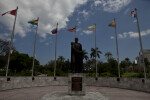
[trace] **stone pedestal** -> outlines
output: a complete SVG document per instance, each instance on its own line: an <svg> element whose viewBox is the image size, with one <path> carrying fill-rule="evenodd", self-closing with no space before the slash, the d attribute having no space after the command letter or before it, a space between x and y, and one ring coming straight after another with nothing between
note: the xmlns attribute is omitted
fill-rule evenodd
<svg viewBox="0 0 150 100"><path fill-rule="evenodd" d="M86 86L85 81L85 77L86 79L85 74L81 73L70 73L68 79L68 91L69 95L85 95L85 84Z"/></svg>

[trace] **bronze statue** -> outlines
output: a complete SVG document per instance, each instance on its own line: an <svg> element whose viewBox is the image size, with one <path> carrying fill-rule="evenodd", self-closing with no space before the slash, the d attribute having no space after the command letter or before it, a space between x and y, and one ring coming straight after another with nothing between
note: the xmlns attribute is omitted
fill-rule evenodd
<svg viewBox="0 0 150 100"><path fill-rule="evenodd" d="M78 38L75 38L75 42L71 42L71 72L74 73L81 73L83 68L82 65L83 67L83 57L82 53L83 55L82 50L82 46L79 42L78 44Z"/></svg>

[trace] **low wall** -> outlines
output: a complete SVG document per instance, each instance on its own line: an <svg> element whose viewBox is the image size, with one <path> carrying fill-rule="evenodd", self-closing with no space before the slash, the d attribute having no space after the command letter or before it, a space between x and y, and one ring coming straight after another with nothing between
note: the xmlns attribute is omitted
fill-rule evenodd
<svg viewBox="0 0 150 100"><path fill-rule="evenodd" d="M30 87L41 86L50 86L57 85L55 86L63 85L67 85L68 83L68 77L57 77L57 80L54 81L54 77L33 77L35 78L32 82L32 77L10 77L10 81L7 81L7 78L3 77L0 77L0 91L3 90L11 89L20 88Z"/></svg>
<svg viewBox="0 0 150 100"><path fill-rule="evenodd" d="M33 82L31 77L10 77L10 81L7 81L6 77L0 77L0 91L3 90L11 89L22 88L28 87L43 86L62 86L66 85L67 87L68 83L68 77L57 77L57 80L54 80L53 77L35 77L35 79ZM95 86L106 87L117 88L121 88L140 91L146 92L150 92L150 79L145 79L145 82L142 82L142 79L138 78L120 78L120 81L117 81L117 78L110 78L112 77L106 78L98 78L98 80L95 80L95 78L89 77L87 77L86 80L86 85L89 86Z"/></svg>
<svg viewBox="0 0 150 100"><path fill-rule="evenodd" d="M98 80L96 80L93 78L87 78L86 81L86 85L89 86L93 86L104 87L119 88L134 90L146 92L150 92L150 79L145 79L145 83L144 81L143 83L141 78L120 78L120 81L117 81L117 78L98 78Z"/></svg>

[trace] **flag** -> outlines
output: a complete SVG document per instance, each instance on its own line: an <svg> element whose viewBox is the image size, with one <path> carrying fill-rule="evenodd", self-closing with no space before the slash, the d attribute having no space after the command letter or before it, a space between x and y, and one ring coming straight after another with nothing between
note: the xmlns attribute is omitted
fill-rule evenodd
<svg viewBox="0 0 150 100"><path fill-rule="evenodd" d="M72 28L69 28L68 31L72 32L76 32L76 27Z"/></svg>
<svg viewBox="0 0 150 100"><path fill-rule="evenodd" d="M17 10L16 8L15 10L13 10L3 13L2 16L8 13L9 14L14 15L15 17Z"/></svg>
<svg viewBox="0 0 150 100"><path fill-rule="evenodd" d="M33 25L38 25L38 19L36 20L29 21L27 22Z"/></svg>
<svg viewBox="0 0 150 100"><path fill-rule="evenodd" d="M116 25L115 21L113 21L107 26L112 27L116 27Z"/></svg>
<svg viewBox="0 0 150 100"><path fill-rule="evenodd" d="M131 11L130 15L132 15L130 16L136 18L135 10Z"/></svg>
<svg viewBox="0 0 150 100"><path fill-rule="evenodd" d="M95 25L91 26L90 25L87 29L90 31L95 31Z"/></svg>
<svg viewBox="0 0 150 100"><path fill-rule="evenodd" d="M57 28L55 28L51 31L52 33L53 34L57 34Z"/></svg>

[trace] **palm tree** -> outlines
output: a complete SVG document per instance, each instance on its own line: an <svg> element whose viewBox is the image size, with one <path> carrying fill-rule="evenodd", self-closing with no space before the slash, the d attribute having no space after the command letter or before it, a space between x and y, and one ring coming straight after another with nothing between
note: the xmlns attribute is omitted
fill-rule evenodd
<svg viewBox="0 0 150 100"><path fill-rule="evenodd" d="M97 81L97 62L96 57L100 58L100 54L102 54L102 52L98 50L98 48L93 49L95 48L91 48L91 55L90 53L91 58L96 58L92 60L96 61L95 62L96 68L96 78L95 78ZM97 54L97 55L96 56L96 54Z"/></svg>
<svg viewBox="0 0 150 100"><path fill-rule="evenodd" d="M111 57L112 59L112 53L111 52L107 52L106 51L105 56L107 59L108 62Z"/></svg>
<svg viewBox="0 0 150 100"><path fill-rule="evenodd" d="M58 59L59 62L64 62L65 58L63 56L59 56Z"/></svg>
<svg viewBox="0 0 150 100"><path fill-rule="evenodd" d="M82 51L83 59L85 59L86 61L90 58L86 55L89 54L84 50Z"/></svg>
<svg viewBox="0 0 150 100"><path fill-rule="evenodd" d="M84 51L83 49L82 54L84 60L85 58L86 62L82 65L84 65L84 70L87 71L88 70L87 66L88 68L87 63L87 61L89 58L87 54L88 54L85 49Z"/></svg>
<svg viewBox="0 0 150 100"><path fill-rule="evenodd" d="M90 53L91 58L95 58L96 56L96 49L97 51L97 57L100 58L100 54L102 54L102 52L97 49L99 48L93 49L95 48L91 48L91 55Z"/></svg>

